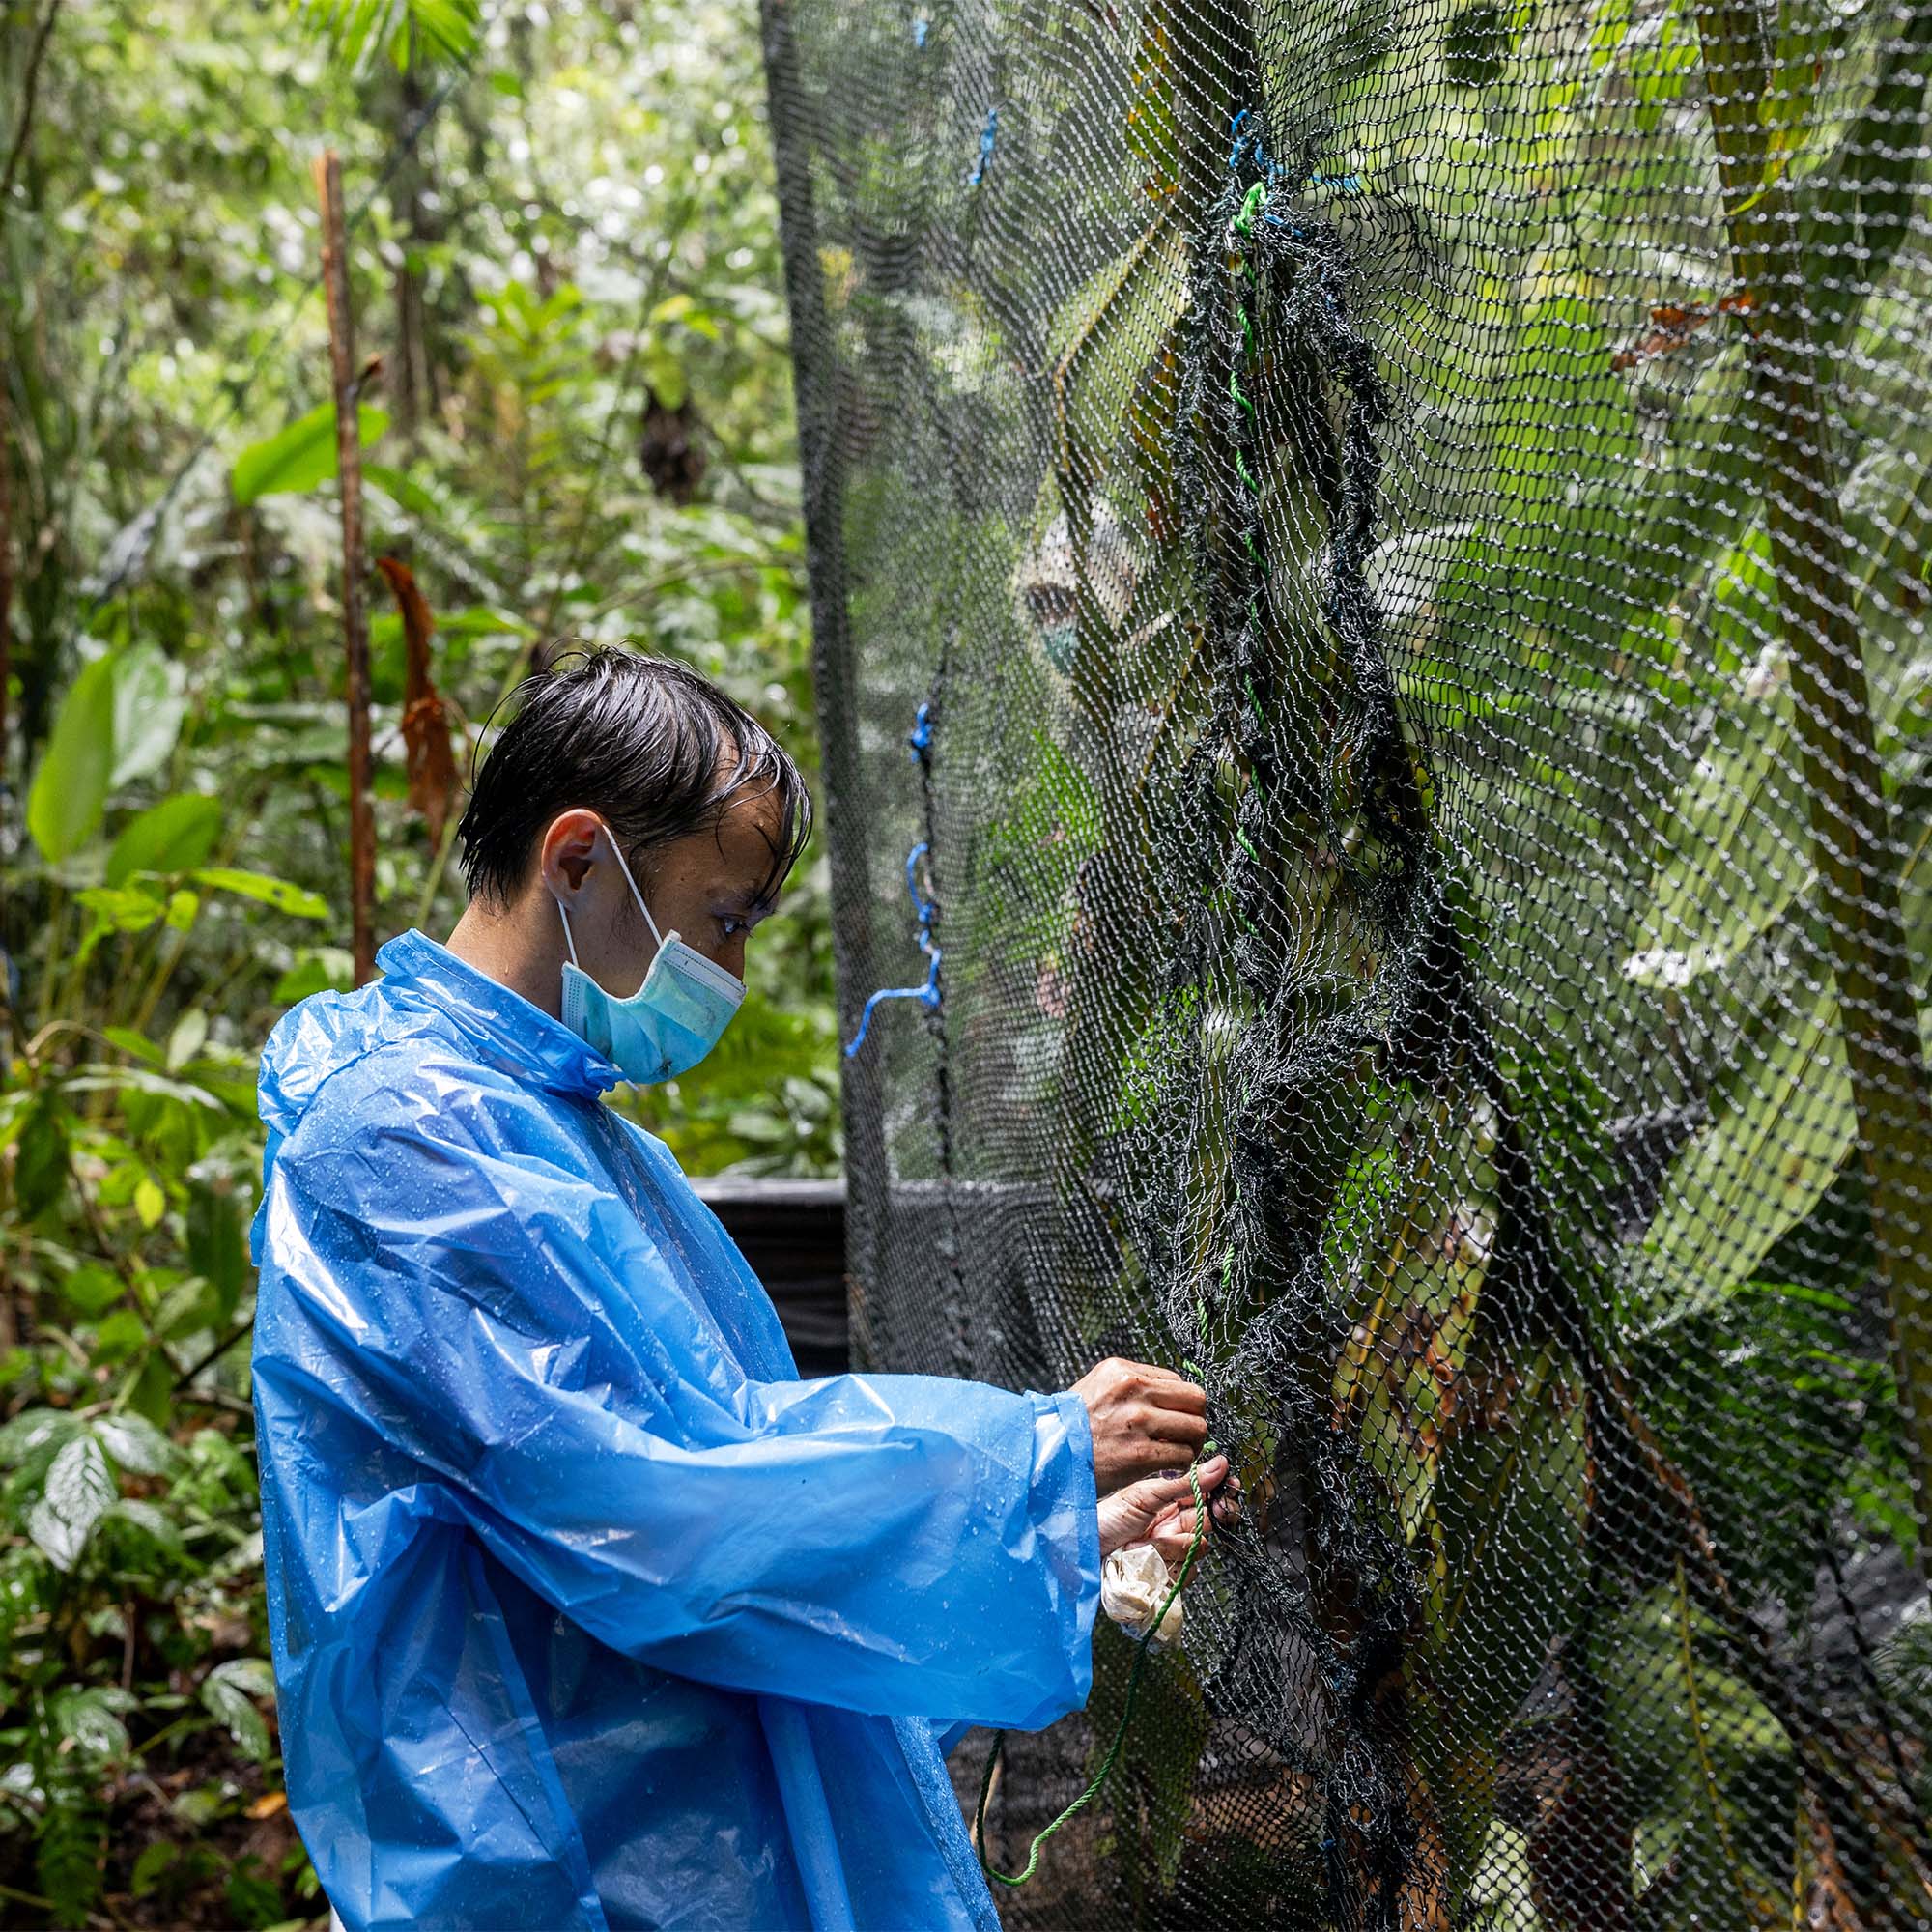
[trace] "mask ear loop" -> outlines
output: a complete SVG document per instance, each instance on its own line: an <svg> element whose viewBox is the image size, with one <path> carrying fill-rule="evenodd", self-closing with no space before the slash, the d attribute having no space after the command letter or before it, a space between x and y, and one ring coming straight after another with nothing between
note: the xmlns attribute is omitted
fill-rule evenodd
<svg viewBox="0 0 1932 1932"><path fill-rule="evenodd" d="M653 937L654 943L661 951L665 943L664 937L656 923L614 838L600 823L600 832L609 841L611 851ZM554 894L565 934L570 962L581 969L568 914L561 897Z"/></svg>
<svg viewBox="0 0 1932 1932"><path fill-rule="evenodd" d="M666 941L650 912L617 842L607 827L604 831L619 867L651 932L655 943L661 950Z"/></svg>

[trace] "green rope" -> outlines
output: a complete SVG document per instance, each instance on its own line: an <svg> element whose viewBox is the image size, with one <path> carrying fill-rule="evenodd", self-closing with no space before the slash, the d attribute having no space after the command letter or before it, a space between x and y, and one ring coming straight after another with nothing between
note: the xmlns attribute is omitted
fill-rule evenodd
<svg viewBox="0 0 1932 1932"><path fill-rule="evenodd" d="M1025 1868L1015 1876L1001 1872L988 1860L986 1849L986 1812L993 1777L1003 1756L1006 1730L996 1732L986 1762L976 1813L975 1845L984 1876L1011 1889L1021 1887L1035 1875L1045 1841L1099 1796L1116 1768L1129 1728L1142 1669L1151 1646L1168 1611L1190 1576L1207 1530L1206 1504L1198 1476L1199 1460L1187 1471L1196 1517L1192 1540L1168 1594L1138 1643L1129 1676L1122 1716L1100 1768L1083 1792L1034 1838ZM1202 1458L1216 1454L1212 1440L1203 1445Z"/></svg>

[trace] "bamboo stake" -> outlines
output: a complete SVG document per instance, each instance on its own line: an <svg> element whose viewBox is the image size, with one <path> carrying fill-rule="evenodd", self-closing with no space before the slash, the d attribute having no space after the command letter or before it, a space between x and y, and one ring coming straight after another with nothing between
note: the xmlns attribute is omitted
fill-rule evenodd
<svg viewBox="0 0 1932 1932"><path fill-rule="evenodd" d="M1719 162L1725 220L1757 409L1753 412L1784 641L1790 654L1795 716L1820 896L1867 1184L1880 1284L1889 1312L1893 1361L1906 1418L1924 1568L1932 1505L1932 1112L1900 908L1899 852L1883 788L1859 629L1853 616L1851 560L1829 438L1831 396L1821 372L1806 269L1784 157L1774 155L1759 106L1775 81L1766 62L1769 36L1756 0L1707 0L1697 11L1708 107Z"/></svg>
<svg viewBox="0 0 1932 1932"><path fill-rule="evenodd" d="M318 157L315 172L323 220L323 274L327 295L335 407L343 557L342 608L345 643L354 978L358 987L374 975L373 898L374 873L374 829L370 791L369 638L363 592L365 562L362 519L357 367L347 267L339 156L330 149Z"/></svg>

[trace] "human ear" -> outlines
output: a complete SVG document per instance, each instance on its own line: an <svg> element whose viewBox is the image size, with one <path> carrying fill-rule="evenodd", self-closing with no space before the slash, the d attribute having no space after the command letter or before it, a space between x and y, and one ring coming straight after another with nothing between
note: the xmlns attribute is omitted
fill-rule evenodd
<svg viewBox="0 0 1932 1932"><path fill-rule="evenodd" d="M540 849L540 877L554 898L573 900L581 892L595 860L597 845L603 830L601 819L584 808L573 808L559 814L545 831Z"/></svg>

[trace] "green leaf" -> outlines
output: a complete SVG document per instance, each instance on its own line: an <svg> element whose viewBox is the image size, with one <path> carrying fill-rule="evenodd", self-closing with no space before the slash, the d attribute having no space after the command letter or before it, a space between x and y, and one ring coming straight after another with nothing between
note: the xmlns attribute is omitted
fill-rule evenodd
<svg viewBox="0 0 1932 1932"><path fill-rule="evenodd" d="M138 1499L124 1499L114 1504L102 1520L124 1522L158 1547L165 1554L178 1557L185 1554L184 1540L180 1529L163 1509L153 1503Z"/></svg>
<svg viewBox="0 0 1932 1932"><path fill-rule="evenodd" d="M120 1279L106 1267L97 1263L82 1263L59 1280L61 1297L84 1319L96 1320L122 1298L123 1289Z"/></svg>
<svg viewBox="0 0 1932 1932"><path fill-rule="evenodd" d="M235 1659L217 1665L203 1682L200 1694L205 1707L225 1725L239 1749L258 1762L269 1757L271 1747L268 1725L257 1707L257 1700L273 1697L274 1688L271 1668L263 1659Z"/></svg>
<svg viewBox="0 0 1932 1932"><path fill-rule="evenodd" d="M191 793L173 796L140 813L125 827L110 849L104 876L109 887L123 886L137 872L168 874L192 870L206 860L219 837L225 810L220 799Z"/></svg>
<svg viewBox="0 0 1932 1932"><path fill-rule="evenodd" d="M223 1111L223 1102L203 1087L156 1072L147 1066L114 1066L92 1063L62 1082L62 1091L68 1094L104 1092L136 1092L196 1107Z"/></svg>
<svg viewBox="0 0 1932 1932"><path fill-rule="evenodd" d="M65 1189L69 1176L68 1113L53 1094L43 1094L35 1100L22 1128L14 1175L14 1199L21 1218L31 1221L55 1201Z"/></svg>
<svg viewBox="0 0 1932 1932"><path fill-rule="evenodd" d="M163 1475L176 1462L175 1447L163 1433L144 1417L124 1412L100 1417L92 1425L96 1436L115 1464L134 1475Z"/></svg>
<svg viewBox="0 0 1932 1932"><path fill-rule="evenodd" d="M137 642L115 659L113 733L114 760L109 787L116 788L157 771L173 753L185 710L184 670L154 644Z"/></svg>
<svg viewBox="0 0 1932 1932"><path fill-rule="evenodd" d="M197 1179L191 1182L186 1221L188 1264L208 1280L215 1292L219 1322L225 1325L231 1319L248 1279L249 1264L246 1237L235 1195Z"/></svg>
<svg viewBox="0 0 1932 1932"><path fill-rule="evenodd" d="M167 1200L165 1189L150 1175L145 1175L137 1181L132 1199L138 1216L144 1228L151 1229L158 1225L166 1211Z"/></svg>
<svg viewBox="0 0 1932 1932"><path fill-rule="evenodd" d="M45 1456L49 1463L56 1448L79 1435L86 1428L83 1420L68 1411L42 1407L29 1407L0 1428L0 1467L14 1468L27 1463L37 1456Z"/></svg>
<svg viewBox="0 0 1932 1932"><path fill-rule="evenodd" d="M159 1065L162 1061L162 1050L136 1030L120 1026L109 1026L102 1030L104 1037L131 1057L149 1064Z"/></svg>
<svg viewBox="0 0 1932 1932"><path fill-rule="evenodd" d="M114 1363L129 1359L146 1346L148 1338L146 1329L140 1318L132 1309L122 1307L109 1312L97 1325L93 1350L94 1360L100 1363ZM152 1411L143 1410L153 1419Z"/></svg>
<svg viewBox="0 0 1932 1932"><path fill-rule="evenodd" d="M57 1692L49 1704L52 1726L63 1752L74 1752L84 1761L102 1762L124 1757L130 1749L130 1739L116 1708L132 1702L127 1693L104 1689L69 1687Z"/></svg>
<svg viewBox="0 0 1932 1932"><path fill-rule="evenodd" d="M195 870L192 877L209 889L226 892L266 904L289 915L312 919L326 919L330 909L321 895L273 875L231 867L208 867Z"/></svg>
<svg viewBox="0 0 1932 1932"><path fill-rule="evenodd" d="M1630 1280L1630 1319L1656 1329L1711 1307L1755 1272L1781 1237L1815 1209L1851 1150L1857 1132L1854 1095L1839 1030L1837 999L1829 974L1818 968L1823 984L1773 1002L1759 1028L1738 1048L1739 1071L1710 1098L1711 1117L1695 1130L1671 1164Z"/></svg>
<svg viewBox="0 0 1932 1932"><path fill-rule="evenodd" d="M1686 784L1673 792L1660 815L1652 875L1623 971L1635 983L1674 988L1726 970L1758 936L1783 919L1813 880L1808 809L1793 743L1793 696L1778 632L1777 589L1761 524L1726 556L1716 574L1718 586L1703 622L1716 662L1726 674L1712 733Z"/></svg>
<svg viewBox="0 0 1932 1932"><path fill-rule="evenodd" d="M304 16L326 33L338 56L352 67L359 66L381 49L386 49L397 67L406 71L412 61L467 62L476 50L480 35L480 0L305 0Z"/></svg>
<svg viewBox="0 0 1932 1932"><path fill-rule="evenodd" d="M1128 249L1094 274L1061 308L1050 326L1047 349L1065 441L1079 462L1096 465L1127 431L1125 400L1134 394L1137 378L1183 314L1188 287L1184 226L1168 215L1151 224Z"/></svg>
<svg viewBox="0 0 1932 1932"><path fill-rule="evenodd" d="M1776 1921L1780 1899L1788 1912L1790 1877L1780 1854L1762 1863L1767 1852L1787 1842L1793 1787L1788 1741L1774 1716L1740 1674L1723 1666L1729 1654L1722 1634L1690 1600L1680 1568L1675 1578L1639 1602L1612 1628L1603 1669L1607 1730L1629 1792L1641 1794L1637 1847L1638 1864L1660 1871L1668 1853L1677 1871L1670 1922L1743 1932Z"/></svg>
<svg viewBox="0 0 1932 1932"><path fill-rule="evenodd" d="M307 492L337 475L336 412L332 400L304 415L275 435L242 451L232 471L235 502L244 505L270 495ZM380 438L388 425L387 413L372 405L358 405L358 432L361 444L366 447Z"/></svg>
<svg viewBox="0 0 1932 1932"><path fill-rule="evenodd" d="M157 1839L144 1846L133 1865L129 1883L130 1895L137 1899L143 1898L155 1889L161 1879L181 1858L183 1848L167 1840Z"/></svg>
<svg viewBox="0 0 1932 1932"><path fill-rule="evenodd" d="M1444 43L1444 68L1451 84L1469 90L1491 86L1500 78L1510 50L1510 31L1501 6L1484 3L1464 9L1449 24Z"/></svg>
<svg viewBox="0 0 1932 1932"><path fill-rule="evenodd" d="M58 1570L69 1571L78 1559L97 1522L119 1495L100 1443L91 1433L69 1441L57 1455L47 1476L44 1491L28 1516L27 1534Z"/></svg>
<svg viewBox="0 0 1932 1932"><path fill-rule="evenodd" d="M198 1007L183 1010L171 1033L166 1052L166 1067L171 1072L178 1072L199 1055L208 1037L210 1022L206 1010Z"/></svg>
<svg viewBox="0 0 1932 1932"><path fill-rule="evenodd" d="M137 933L148 930L161 919L165 910L161 901L139 888L90 888L76 895L79 903L94 915L79 949L78 959L84 963L105 938L114 933Z"/></svg>
<svg viewBox="0 0 1932 1932"><path fill-rule="evenodd" d="M1498 1747L1545 1662L1550 1639L1568 1625L1583 1587L1587 1460L1582 1399L1548 1350L1520 1378L1499 1361L1465 1378L1466 1410L1445 1435L1432 1494L1436 1562L1426 1603L1423 1642L1411 1651L1408 1674L1415 1707L1418 1754L1460 1873L1473 1875L1492 1811ZM1545 1571L1541 1588L1523 1588L1522 1551L1534 1550ZM1497 1391L1492 1413L1483 1389Z"/></svg>
<svg viewBox="0 0 1932 1932"><path fill-rule="evenodd" d="M114 767L115 668L113 659L104 657L84 666L63 699L30 792L26 813L28 829L44 859L55 864L78 850L100 825Z"/></svg>

